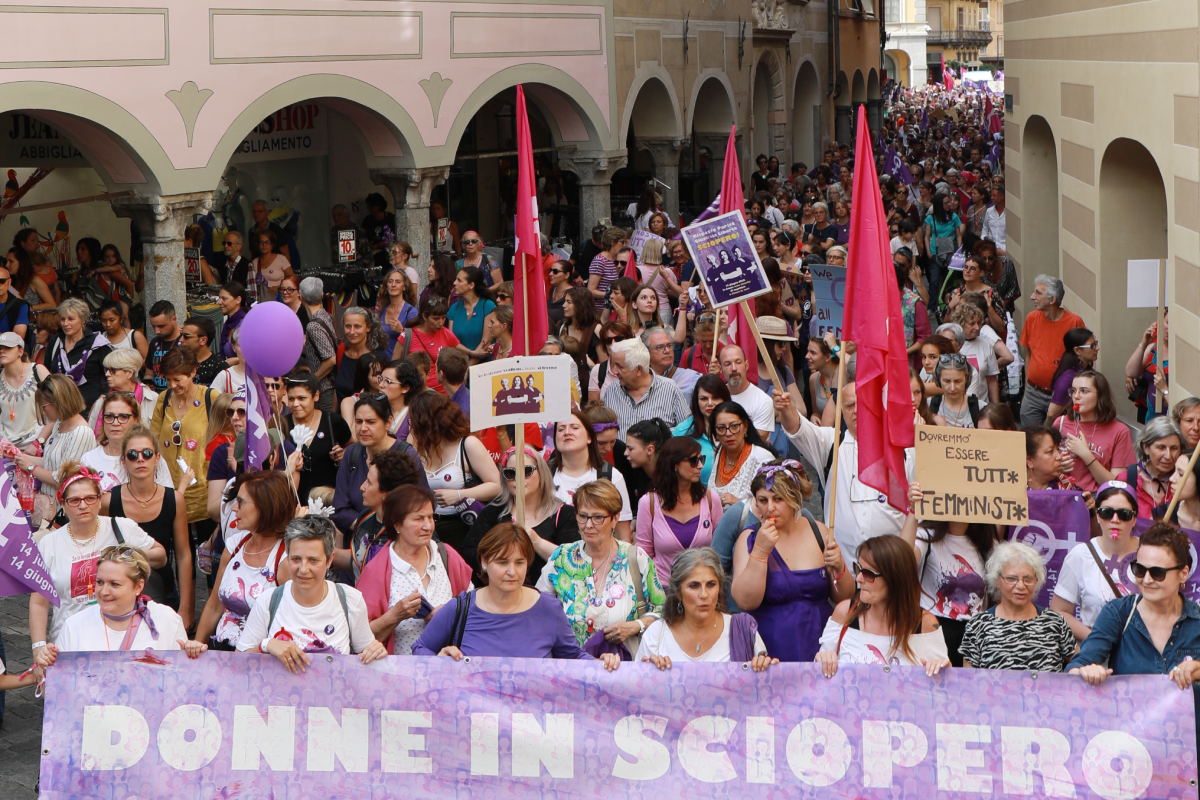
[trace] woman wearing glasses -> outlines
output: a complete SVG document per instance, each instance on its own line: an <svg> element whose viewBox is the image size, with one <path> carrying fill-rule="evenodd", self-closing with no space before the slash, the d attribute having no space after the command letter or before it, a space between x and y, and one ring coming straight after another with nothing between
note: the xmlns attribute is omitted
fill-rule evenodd
<svg viewBox="0 0 1200 800"><path fill-rule="evenodd" d="M100 416L101 426L98 438L100 444L83 455L80 462L101 476L100 490L106 494L125 481L127 474L121 459L124 454L122 442L127 432L134 428L141 428L141 422L134 397L127 393L112 391L99 401L102 407ZM162 486L174 488L170 473L165 463L159 460L156 471L151 474L152 480L157 480Z"/></svg>
<svg viewBox="0 0 1200 800"><path fill-rule="evenodd" d="M299 293L299 286L300 278L294 275L285 277L280 285L277 299L286 305L296 314L303 328L306 328L311 319L308 310L305 306Z"/></svg>
<svg viewBox="0 0 1200 800"><path fill-rule="evenodd" d="M382 288L378 295L376 313L388 341L386 352L391 359L398 355L395 351L399 338L404 334L404 329L413 323L417 316L415 287L408 279L403 269L396 267L385 276Z"/></svg>
<svg viewBox="0 0 1200 800"><path fill-rule="evenodd" d="M104 359L104 373L108 384L109 392L120 392L134 395L139 407L139 421L144 425L149 426L158 397L158 393L141 382L138 377L144 363L143 357L134 349L121 349L110 352ZM87 424L99 436L101 425L101 413L103 397L91 406Z"/></svg>
<svg viewBox="0 0 1200 800"><path fill-rule="evenodd" d="M1046 573L1044 562L1037 551L1026 545L1014 542L1003 542L996 546L986 565L986 578L990 596L999 598L998 604L972 618L967 625L961 646L965 666L983 669L1028 670L1062 672L1075 653L1076 643L1070 627L1063 616L1035 605L1034 600L1045 583Z"/></svg>
<svg viewBox="0 0 1200 800"><path fill-rule="evenodd" d="M291 438L300 450L298 465L300 476L297 487L300 504L307 507L311 490L315 487L333 487L336 483L338 464L352 437L349 427L341 416L317 408L320 392L318 379L310 373L295 373L284 380L291 417Z"/></svg>
<svg viewBox="0 0 1200 800"><path fill-rule="evenodd" d="M564 305L569 291L572 287L572 281L573 273L569 262L560 260L553 264L548 271L549 285L549 290L547 294L547 313L551 331L557 331L564 318Z"/></svg>
<svg viewBox="0 0 1200 800"><path fill-rule="evenodd" d="M743 407L734 400L721 403L715 408L710 419L709 435L717 445L714 455L714 466L707 485L718 492L723 506L727 507L742 501L748 501L752 496L750 486L760 467L774 458L774 454L763 440Z"/></svg>
<svg viewBox="0 0 1200 800"><path fill-rule="evenodd" d="M88 409L104 392L103 359L112 349L103 334L89 332L86 327L91 312L87 304L76 298L67 298L58 308L60 327L59 335L48 346L45 365L50 373L66 375L79 389Z"/></svg>
<svg viewBox="0 0 1200 800"><path fill-rule="evenodd" d="M1099 343L1092 332L1084 327L1070 329L1063 337L1064 351L1053 376L1051 386L1051 400L1047 413L1047 424L1051 424L1073 404L1070 395L1074 377L1080 372L1094 369L1098 356Z"/></svg>
<svg viewBox="0 0 1200 800"><path fill-rule="evenodd" d="M1138 539L1132 536L1139 505L1134 488L1121 481L1111 481L1102 485L1096 495L1096 513L1101 531L1100 535L1071 549L1063 561L1050 605L1051 609L1061 614L1069 624L1077 640L1081 642L1087 638L1102 609L1114 600L1137 591L1137 587L1130 576L1126 565L1130 556L1138 550Z"/></svg>
<svg viewBox="0 0 1200 800"><path fill-rule="evenodd" d="M39 432L38 407L35 397L37 387L49 373L43 365L25 362L24 339L11 331L0 335L0 369L4 375L0 387L0 435L19 448L25 448L33 443Z"/></svg>
<svg viewBox="0 0 1200 800"><path fill-rule="evenodd" d="M536 552L526 576L527 585L534 585L552 552L561 545L579 541L580 536L574 508L555 496L552 474L546 463L534 449L527 446L525 450L524 473L525 501L524 505L526 529ZM487 505L471 525L460 552L465 560L478 569L477 552L478 545L486 533L498 524L513 521L514 517L517 470L517 458L515 448L509 448L501 460L501 493L497 501Z"/></svg>
<svg viewBox="0 0 1200 800"><path fill-rule="evenodd" d="M638 505L636 542L654 562L658 574L669 575L675 558L686 549L711 546L716 523L720 520L722 509L721 498L700 479L707 460L697 439L686 436L678 436L669 439L659 446L653 471L652 491L642 496Z"/></svg>
<svg viewBox="0 0 1200 800"><path fill-rule="evenodd" d="M463 257L457 260L455 266L460 271L469 267L479 269L485 281L480 286L497 286L503 282L502 270L492 257L483 251L483 241L478 232L470 230L462 235L461 240Z"/></svg>
<svg viewBox="0 0 1200 800"><path fill-rule="evenodd" d="M75 463L96 446L95 437L82 415L85 408L83 399L75 385L67 376L50 374L38 387L35 393L35 402L37 406L37 421L45 427L49 426L48 436L42 441L43 451L40 457L21 452L15 454L14 459L19 467L41 482L40 493L35 497L33 511L33 524L36 530L43 520L53 519L60 507L56 500L56 491L60 485L60 472L67 463Z"/></svg>
<svg viewBox="0 0 1200 800"><path fill-rule="evenodd" d="M425 381L416 366L406 360L396 360L383 367L378 382L380 392L386 396L393 415L389 431L396 439L405 440L411 428L411 421L408 416L410 403L418 395L427 390Z"/></svg>
<svg viewBox="0 0 1200 800"><path fill-rule="evenodd" d="M1094 491L1097 486L1116 477L1123 467L1137 463L1137 457L1128 426L1118 420L1115 404L1109 384L1102 374L1089 370L1076 373L1070 391L1071 407L1053 423L1063 436L1070 454L1064 466L1077 486L1084 491Z"/></svg>
<svg viewBox="0 0 1200 800"><path fill-rule="evenodd" d="M58 498L66 513L68 524L47 534L36 545L61 601L51 617L50 602L38 593L31 594L29 602L29 625L34 659L38 658L48 641L57 643L67 621L97 601L97 562L103 550L118 544L131 545L143 551L150 567L159 568L167 565L166 550L137 525L128 520L117 520L100 514L100 476L74 462L68 462L64 467Z"/></svg>
<svg viewBox="0 0 1200 800"><path fill-rule="evenodd" d="M447 325L459 341L457 346L473 359L473 363L477 363L488 356L488 350L480 345L484 338L484 322L488 314L496 307L484 282L484 276L478 267L469 267L460 268L456 276L454 286L459 298L447 311ZM431 353L431 357L436 364L436 355Z"/></svg>

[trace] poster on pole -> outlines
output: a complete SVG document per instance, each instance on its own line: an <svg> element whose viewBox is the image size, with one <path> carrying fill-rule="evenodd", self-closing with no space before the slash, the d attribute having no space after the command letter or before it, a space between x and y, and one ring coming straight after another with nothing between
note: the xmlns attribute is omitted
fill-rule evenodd
<svg viewBox="0 0 1200 800"><path fill-rule="evenodd" d="M643 261L643 251L646 244L651 241L656 240L666 243L663 237L657 235L649 231L641 230L634 231L629 240L629 246L634 252L640 265Z"/></svg>
<svg viewBox="0 0 1200 800"><path fill-rule="evenodd" d="M930 520L996 523L1007 525L1024 525L1028 517L1028 499L1024 434L1020 432L917 426L915 439L916 479L924 496L913 509L919 519Z"/></svg>
<svg viewBox="0 0 1200 800"><path fill-rule="evenodd" d="M688 226L682 230L682 236L714 307L721 308L771 292L771 287L755 251L744 218L740 212L734 211L723 215Z"/></svg>
<svg viewBox="0 0 1200 800"><path fill-rule="evenodd" d="M812 336L822 336L831 331L840 342L842 338L842 325L845 302L847 268L813 263L810 267L814 291L813 314L809 329Z"/></svg>
<svg viewBox="0 0 1200 800"><path fill-rule="evenodd" d="M1160 259L1155 259L1127 260L1127 308L1157 308L1161 305L1163 293L1160 288Z"/></svg>
<svg viewBox="0 0 1200 800"><path fill-rule="evenodd" d="M471 402L471 421L475 431L497 426L530 423L548 423L566 420L570 416L571 402L571 359L569 355L516 357L473 366L470 370Z"/></svg>

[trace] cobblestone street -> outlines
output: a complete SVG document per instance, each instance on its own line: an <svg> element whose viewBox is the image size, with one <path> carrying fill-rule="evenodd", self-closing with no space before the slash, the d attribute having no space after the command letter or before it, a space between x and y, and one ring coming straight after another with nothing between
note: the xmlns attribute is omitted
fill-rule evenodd
<svg viewBox="0 0 1200 800"><path fill-rule="evenodd" d="M35 697L32 687L4 693L5 706L3 723L0 727L0 798L7 800L31 800L36 797L35 789L38 777L43 702ZM31 665L30 641L28 634L28 595L0 598L0 634L3 638L7 671L11 674L19 674Z"/></svg>

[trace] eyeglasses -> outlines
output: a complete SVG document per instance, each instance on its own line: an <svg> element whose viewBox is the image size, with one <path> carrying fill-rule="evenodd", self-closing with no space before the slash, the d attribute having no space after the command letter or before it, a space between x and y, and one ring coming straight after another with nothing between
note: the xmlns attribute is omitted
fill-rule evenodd
<svg viewBox="0 0 1200 800"><path fill-rule="evenodd" d="M294 287L285 286L281 286L279 290L280 294L292 294L297 293L298 289Z"/></svg>
<svg viewBox="0 0 1200 800"><path fill-rule="evenodd" d="M481 239L462 239L462 244L481 244Z"/></svg>
<svg viewBox="0 0 1200 800"><path fill-rule="evenodd" d="M1092 344L1079 345L1078 348L1081 349L1089 349L1094 350L1098 349L1100 344L1099 340L1095 340Z"/></svg>
<svg viewBox="0 0 1200 800"><path fill-rule="evenodd" d="M1014 587L1019 583L1025 586L1032 586L1036 585L1037 581L1036 577L1032 576L1021 576L1007 575L1005 576L1001 576L1001 580L1009 587Z"/></svg>
<svg viewBox="0 0 1200 800"><path fill-rule="evenodd" d="M1071 387L1068 391L1068 395L1072 397L1078 397L1085 396L1093 392L1092 388L1086 387Z"/></svg>
<svg viewBox="0 0 1200 800"><path fill-rule="evenodd" d="M671 342L666 343L654 346L647 348L651 351L664 352L668 350L673 350L674 345Z"/></svg>
<svg viewBox="0 0 1200 800"><path fill-rule="evenodd" d="M515 481L517 476L517 472L515 468L505 468L501 470L502 477L507 481ZM524 468L525 479L527 480L531 478L535 471L535 467L527 464Z"/></svg>
<svg viewBox="0 0 1200 800"><path fill-rule="evenodd" d="M703 454L697 454L684 459L688 464L694 468L704 467L706 461L706 456Z"/></svg>
<svg viewBox="0 0 1200 800"><path fill-rule="evenodd" d="M939 363L943 365L955 365L962 366L968 363L966 357L960 354L942 354L939 358Z"/></svg>
<svg viewBox="0 0 1200 800"><path fill-rule="evenodd" d="M1188 565L1182 564L1171 567L1148 567L1135 560L1130 566L1131 571L1136 579L1143 580L1148 573L1153 581L1158 582L1165 580L1168 572L1185 569Z"/></svg>
<svg viewBox="0 0 1200 800"><path fill-rule="evenodd" d="M380 376L378 379L378 382L381 387L393 385L398 386L400 385L399 381L394 379Z"/></svg>
<svg viewBox="0 0 1200 800"><path fill-rule="evenodd" d="M864 567L857 563L854 563L852 568L856 578L862 576L864 581L872 583L882 577L882 573L877 572L868 568Z"/></svg>
<svg viewBox="0 0 1200 800"><path fill-rule="evenodd" d="M743 422L736 422L723 425L716 425L715 430L718 435L735 434L741 431L743 427Z"/></svg>
<svg viewBox="0 0 1200 800"><path fill-rule="evenodd" d="M282 384L278 382L272 381L265 381L264 384L267 389L277 390L282 388Z"/></svg>
<svg viewBox="0 0 1200 800"><path fill-rule="evenodd" d="M116 422L125 423L132 419L134 415L129 413L124 413L120 414L114 413L105 413L102 418L104 422L110 424Z"/></svg>
<svg viewBox="0 0 1200 800"><path fill-rule="evenodd" d="M100 498L100 494L93 494L83 496L65 499L64 504L73 508L78 508L81 506L90 506L96 504Z"/></svg>
<svg viewBox="0 0 1200 800"><path fill-rule="evenodd" d="M152 448L145 448L141 450L132 449L127 451L124 455L126 460L131 463L137 462L140 456L142 460L149 461L157 454Z"/></svg>
<svg viewBox="0 0 1200 800"><path fill-rule="evenodd" d="M599 527L605 520L609 519L612 515L608 514L589 515L585 514L577 514L576 516L578 523L581 528L586 528L590 526Z"/></svg>
<svg viewBox="0 0 1200 800"><path fill-rule="evenodd" d="M1119 508L1121 509L1104 506L1096 508L1096 513L1099 518L1103 520L1111 520L1115 515L1121 522L1128 522L1134 519L1136 513L1133 509Z"/></svg>

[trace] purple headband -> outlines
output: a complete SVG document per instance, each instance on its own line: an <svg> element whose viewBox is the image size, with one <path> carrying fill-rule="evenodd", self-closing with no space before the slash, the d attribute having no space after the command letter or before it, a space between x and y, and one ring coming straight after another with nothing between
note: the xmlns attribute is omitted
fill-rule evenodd
<svg viewBox="0 0 1200 800"><path fill-rule="evenodd" d="M593 430L598 433L602 431L619 427L619 422L604 422L602 423L593 423Z"/></svg>
<svg viewBox="0 0 1200 800"><path fill-rule="evenodd" d="M1134 510L1138 511L1138 502L1136 490L1127 483L1119 480L1110 480L1099 486L1095 493L1097 500L1101 494L1108 489L1113 489L1123 492L1129 499Z"/></svg>
<svg viewBox="0 0 1200 800"><path fill-rule="evenodd" d="M802 476L807 478L807 473L802 465L799 461L788 459L777 465L768 464L760 467L757 474L765 477L764 487L769 490L773 490L775 477L780 473L788 474L795 478ZM791 475L794 471L799 473L799 475Z"/></svg>

